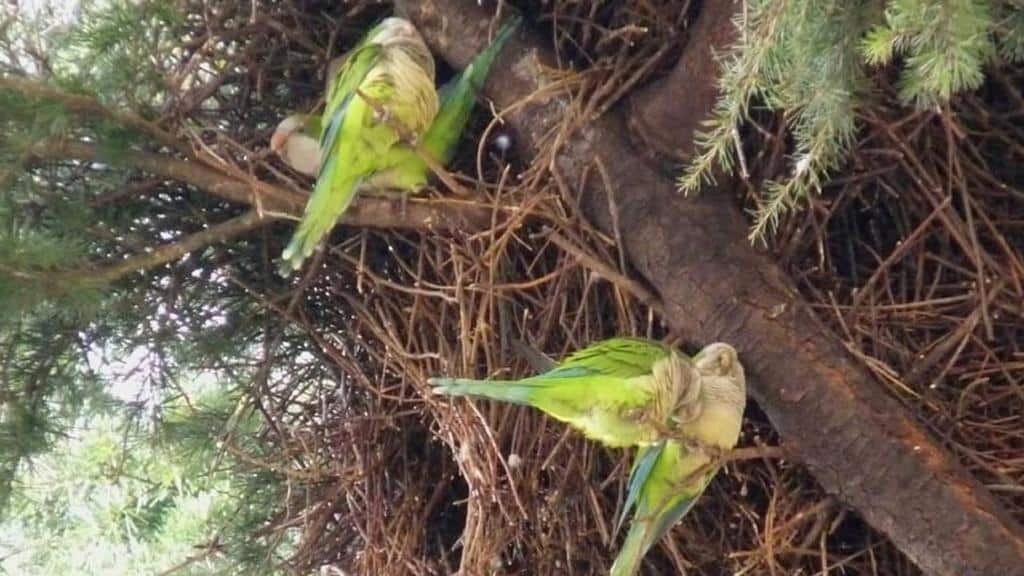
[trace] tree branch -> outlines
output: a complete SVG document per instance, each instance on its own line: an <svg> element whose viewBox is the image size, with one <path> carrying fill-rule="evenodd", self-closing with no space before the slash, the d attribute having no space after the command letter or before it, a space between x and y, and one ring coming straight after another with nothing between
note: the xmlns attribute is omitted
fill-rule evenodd
<svg viewBox="0 0 1024 576"><path fill-rule="evenodd" d="M61 91L41 82L10 76L0 78L0 90L8 90L20 93L29 99L42 99L58 102L71 112L81 115L98 114L126 127L134 129L149 135L162 144L185 154L190 154L189 148L179 139L155 124L133 113L120 111L109 108L93 97Z"/></svg>
<svg viewBox="0 0 1024 576"><path fill-rule="evenodd" d="M299 191L271 185L254 178L245 181L201 163L146 152L132 151L108 151L94 144L71 141L37 143L30 151L33 158L45 161L74 160L105 163L138 170L193 186L211 195L233 203L253 206L265 215L298 217L302 215L307 196ZM340 223L352 226L395 229L444 229L477 231L487 229L491 223L493 207L469 200L408 198L404 202L400 196L376 196L360 194L340 219ZM502 209L513 213L515 208Z"/></svg>
<svg viewBox="0 0 1024 576"><path fill-rule="evenodd" d="M187 160L139 151L108 152L97 145L71 141L38 144L30 150L31 156L41 160L71 159L103 162L136 169L192 185L210 194L234 203L253 205L261 212L273 212L275 216L301 217L307 196L299 191L274 186L228 169L219 170L215 163L196 156L186 143L157 125L133 113L111 109L93 97L63 92L41 82L13 77L0 77L0 90L17 92L30 99L44 99L59 102L71 112L81 115L100 115L124 126L143 132L162 144L182 154ZM397 229L454 229L476 231L487 229L491 224L494 207L464 200L429 200L412 198L405 200L397 196L388 197L360 194L339 221L351 226ZM515 212L515 208L504 208L509 212Z"/></svg>
<svg viewBox="0 0 1024 576"><path fill-rule="evenodd" d="M177 260L192 252L213 244L224 242L260 226L274 218L261 213L256 210L250 210L241 215L210 227L204 230L187 236L176 242L160 246L140 255L128 258L118 263L101 268L61 273L57 278L71 284L102 285L109 284L133 272L145 271Z"/></svg>
<svg viewBox="0 0 1024 576"><path fill-rule="evenodd" d="M733 1L721 1L702 3L699 17L689 29L685 52L666 78L641 88L629 99L626 120L633 138L651 152L651 158L667 157L674 170L688 161L694 152L694 140L691 136L700 128L719 97L718 79L720 71L718 56L735 41L736 29L732 21L739 5ZM681 105L679 96L686 93L685 105ZM683 87L685 91L680 93L676 88Z"/></svg>
<svg viewBox="0 0 1024 576"><path fill-rule="evenodd" d="M539 38L519 36L509 41L492 70L486 89L499 107L518 106L502 116L517 133L516 142L527 156L552 152L550 134L558 134L560 144L550 165L560 183L583 182L579 192L584 213L606 234L614 234L609 194L613 195L622 241L630 263L661 296L669 325L695 342L726 340L738 349L750 376L752 396L766 412L790 452L807 467L825 489L840 496L927 573L952 576L1024 575L1024 531L916 420L878 385L868 371L848 355L839 339L816 318L786 274L765 255L755 251L746 240L747 222L728 194L705 194L696 199L682 199L671 180L650 166L623 137L625 119L617 112L567 128L566 112L573 110L569 96L543 92L544 98L528 98L542 91L546 68L556 68L556 61ZM430 44L456 66L464 65L485 46L491 15L473 0L398 0L399 11L413 20ZM707 116L706 102L691 102L687 95L694 84L712 80L678 74L687 81L682 86L672 83L650 90L668 90L673 104L700 118ZM586 178L586 171L599 162L607 166L608 179ZM675 124L648 128L686 139ZM680 66L686 66L693 46L689 47ZM683 141L675 148L688 149Z"/></svg>

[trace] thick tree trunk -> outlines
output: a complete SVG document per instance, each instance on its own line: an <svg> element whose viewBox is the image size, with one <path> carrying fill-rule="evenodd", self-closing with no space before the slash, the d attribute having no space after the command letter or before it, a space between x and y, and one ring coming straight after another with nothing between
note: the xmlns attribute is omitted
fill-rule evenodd
<svg viewBox="0 0 1024 576"><path fill-rule="evenodd" d="M746 240L747 222L727 194L707 194L696 200L682 199L669 179L649 166L624 137L625 119L612 112L600 119L581 119L575 132L564 136L553 165L565 182L588 182L580 192L586 216L608 234L615 232L607 201L610 193L618 210L618 228L631 265L660 293L670 325L697 343L724 339L738 348L751 380L751 393L771 419L787 446L828 491L833 492L882 532L927 573L952 576L1024 575L1024 531L960 465L916 423L911 415L883 391L866 370L850 358L837 338L812 314L789 279L766 255L756 252ZM491 14L474 0L399 0L400 9L417 24L435 50L461 68L485 45ZM649 142L689 139L677 127L707 114L711 99L686 97L696 83L713 84L713 78L689 78L693 54L686 52L675 73L633 102L638 115L632 125L666 133ZM554 60L538 38L522 35L510 42L494 68L487 91L501 107L521 100L544 84L544 67L554 67ZM526 154L535 154L571 109L566 95L538 97L506 117ZM651 124L647 114L660 97L683 109L669 125ZM582 178L584 172L600 163L606 171L611 190L604 189L603 178ZM672 149L687 150L685 142Z"/></svg>
<svg viewBox="0 0 1024 576"><path fill-rule="evenodd" d="M697 131L718 99L717 81L719 68L716 56L733 43L736 28L731 23L736 7L735 2L719 0L702 3L700 15L689 31L685 53L666 78L637 91L628 101L626 119L635 142L651 153L652 159L667 158L676 169L690 158L694 150L693 134Z"/></svg>

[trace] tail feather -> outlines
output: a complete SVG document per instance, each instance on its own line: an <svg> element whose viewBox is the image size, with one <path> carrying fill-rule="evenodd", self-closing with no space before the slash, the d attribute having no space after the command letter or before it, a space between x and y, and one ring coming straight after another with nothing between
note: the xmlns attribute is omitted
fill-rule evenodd
<svg viewBox="0 0 1024 576"><path fill-rule="evenodd" d="M634 576L639 569L642 560L646 552L645 537L646 523L634 521L634 525L631 528L616 558L608 576Z"/></svg>
<svg viewBox="0 0 1024 576"><path fill-rule="evenodd" d="M486 81L493 63L503 47L519 24L520 18L518 15L499 31L493 42L474 59L464 71L441 88L439 92L440 108L437 116L423 139L423 148L443 165L448 165L455 153L459 140L476 104L476 98Z"/></svg>
<svg viewBox="0 0 1024 576"><path fill-rule="evenodd" d="M344 181L334 186L330 185L332 178L322 176L318 180L313 194L307 204L303 218L288 244L282 253L279 273L286 277L301 268L304 261L311 256L322 240L331 230L340 216L354 197L358 181ZM333 155L327 162L332 165L336 163L337 156ZM327 166L325 170L333 170L333 166Z"/></svg>
<svg viewBox="0 0 1024 576"><path fill-rule="evenodd" d="M641 447L637 452L628 485L627 498L615 527L616 535L622 526L625 519L632 510L633 506L637 504L642 492L653 469L664 450L666 443L663 441L655 445Z"/></svg>
<svg viewBox="0 0 1024 576"><path fill-rule="evenodd" d="M485 398L523 405L529 405L535 387L518 383L514 381L496 381L446 378L432 378L428 381L432 386L435 394L454 396L471 396Z"/></svg>
<svg viewBox="0 0 1024 576"><path fill-rule="evenodd" d="M286 277L301 269L303 263L315 250L323 236L329 231L331 226L324 226L322 216L317 215L303 220L299 227L282 253L279 273Z"/></svg>
<svg viewBox="0 0 1024 576"><path fill-rule="evenodd" d="M492 65L496 58L521 22L521 18L517 13L498 33L492 43L475 58L465 73L476 92L480 91L485 83Z"/></svg>

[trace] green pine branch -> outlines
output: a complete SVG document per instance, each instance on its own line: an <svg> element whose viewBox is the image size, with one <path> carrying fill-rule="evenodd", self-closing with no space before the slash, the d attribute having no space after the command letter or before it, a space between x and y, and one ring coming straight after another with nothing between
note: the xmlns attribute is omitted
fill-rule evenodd
<svg viewBox="0 0 1024 576"><path fill-rule="evenodd" d="M703 131L697 135L697 153L678 180L679 189L688 195L713 182L715 172L734 173L741 131L755 102L781 114L792 141L789 176L762 184L750 236L752 242L773 232L784 215L802 205L802 201L815 192L840 165L853 146L857 132L856 109L870 104L865 79L873 67L895 65L901 68L900 97L905 103L928 108L947 101L959 93L979 88L984 79L984 68L998 55L1010 61L1024 60L1024 10L1008 4L981 0L892 0L885 2L830 0L746 0L735 20L739 40L722 56L721 96Z"/></svg>

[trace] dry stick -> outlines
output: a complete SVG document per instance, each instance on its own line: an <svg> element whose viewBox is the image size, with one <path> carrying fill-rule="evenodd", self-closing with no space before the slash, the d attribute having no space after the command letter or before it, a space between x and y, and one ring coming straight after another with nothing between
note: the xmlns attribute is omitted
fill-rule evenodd
<svg viewBox="0 0 1024 576"><path fill-rule="evenodd" d="M981 250L974 221L974 209L964 182L962 171L957 152L956 136L950 113L949 106L947 102L942 108L941 118L946 138L947 158L947 166L950 171L946 185L946 198L952 198L954 181L960 194L965 216L965 222L968 237L971 243L973 261L976 271L975 277L979 298L981 317L987 339L990 341L994 340L994 331L988 308L989 298L984 264L981 257Z"/></svg>
<svg viewBox="0 0 1024 576"><path fill-rule="evenodd" d="M179 259L192 252L213 244L222 243L263 225L272 218L262 217L254 210L249 210L241 215L188 236L176 242L156 247L146 253L126 259L118 263L98 269L75 270L58 274L57 278L62 283L66 282L69 286L80 285L106 285L134 272L146 271Z"/></svg>
<svg viewBox="0 0 1024 576"><path fill-rule="evenodd" d="M138 130L152 137L158 142L198 162L188 162L183 160L138 152L125 152L109 156L92 144L69 142L34 146L30 152L31 156L41 158L77 157L128 164L150 172L193 184L215 195L228 197L231 201L256 205L261 212L268 197L286 205L282 207L274 203L271 211L275 217L297 216L306 200L297 193L280 189L248 176L210 153L193 150L181 140L158 125L133 113L110 109L92 97L67 93L35 81L7 77L0 79L0 89L18 92L28 97L55 100L77 114L99 114L127 127ZM426 228L454 224L460 228L459 219L463 224L478 219L456 207L453 219L446 218L444 209L415 206L407 217L404 209L397 217L389 199L358 199L341 221L354 225L408 228ZM463 190L437 162L416 145L415 150L446 185L456 192ZM481 226L486 226L486 219L480 218ZM366 99L378 111L377 104ZM250 188L243 192L241 185Z"/></svg>
<svg viewBox="0 0 1024 576"><path fill-rule="evenodd" d="M99 269L89 268L59 272L50 274L44 273L37 274L21 271L10 271L23 278L35 280L48 279L62 290L72 290L81 287L105 286L135 272L143 272L179 259L192 252L213 244L222 243L263 225L272 218L262 217L253 209L241 215L188 236L176 242L156 247L148 252Z"/></svg>
<svg viewBox="0 0 1024 576"><path fill-rule="evenodd" d="M545 235L551 242L566 252L573 255L581 264L621 288L634 295L639 300L659 314L664 314L663 305L659 297L637 281L623 275L598 259L583 248L576 245L556 232L552 231Z"/></svg>
<svg viewBox="0 0 1024 576"><path fill-rule="evenodd" d="M619 209L615 199L615 191L606 167L600 157L595 156L595 162L606 194L613 232L616 243L616 251L618 256L620 273L626 274L628 269L626 262L626 257L619 222Z"/></svg>
<svg viewBox="0 0 1024 576"><path fill-rule="evenodd" d="M855 311L860 305L864 297L881 277L883 273L902 257L924 237L931 223L941 215L951 203L952 199L947 197L935 207L929 215L919 224L917 228L902 241L877 267L871 276L863 285L859 286L853 297L851 308Z"/></svg>
<svg viewBox="0 0 1024 576"><path fill-rule="evenodd" d="M260 205L265 217L299 217L308 196L297 190L287 189L251 178L239 171L235 176L207 165L152 153L133 151L121 151L112 155L91 143L65 141L55 142L39 143L31 148L31 158L39 160L79 160L103 162L138 170L194 186L207 193L233 203L248 205ZM409 199L406 203L395 199L372 196L359 196L340 218L340 223L352 226L407 229L484 229L489 225L494 207L471 201L448 199ZM503 213L519 213L514 207L499 207Z"/></svg>

